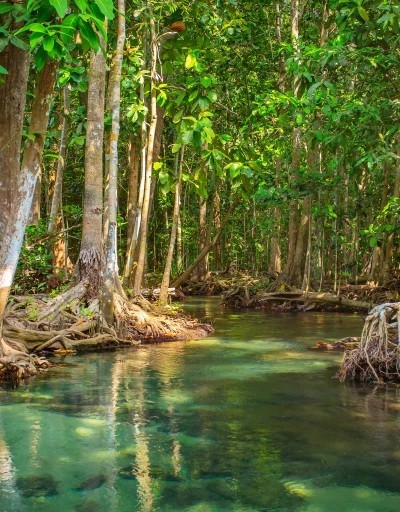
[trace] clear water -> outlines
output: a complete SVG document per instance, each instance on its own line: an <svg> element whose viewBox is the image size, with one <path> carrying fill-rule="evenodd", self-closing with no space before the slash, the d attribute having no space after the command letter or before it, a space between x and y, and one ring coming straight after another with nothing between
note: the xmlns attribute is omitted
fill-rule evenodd
<svg viewBox="0 0 400 512"><path fill-rule="evenodd" d="M324 313L270 315L263 312L230 312L219 309L215 299L192 300L188 307L192 312L215 319L216 335L200 341L167 344L66 359L61 366L14 391L0 390L0 511L91 512L218 512L290 511L311 512L395 512L400 511L400 394L398 390L344 385L332 379L339 356L306 350L314 342L359 334L361 325L360 317Z"/></svg>

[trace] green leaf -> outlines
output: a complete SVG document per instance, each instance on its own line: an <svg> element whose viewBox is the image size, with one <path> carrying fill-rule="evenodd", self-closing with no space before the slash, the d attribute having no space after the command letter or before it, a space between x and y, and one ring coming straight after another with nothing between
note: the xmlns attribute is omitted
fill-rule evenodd
<svg viewBox="0 0 400 512"><path fill-rule="evenodd" d="M153 165L154 170L156 171L160 170L163 166L163 163L161 162L155 162Z"/></svg>
<svg viewBox="0 0 400 512"><path fill-rule="evenodd" d="M211 129L213 128L205 127L203 130L203 132L205 135L206 136L205 141L210 142L215 138L215 132Z"/></svg>
<svg viewBox="0 0 400 512"><path fill-rule="evenodd" d="M8 72L4 67L0 65L0 74L4 75L8 74Z"/></svg>
<svg viewBox="0 0 400 512"><path fill-rule="evenodd" d="M192 142L193 138L193 131L187 131L182 134L182 141L184 144L188 144Z"/></svg>
<svg viewBox="0 0 400 512"><path fill-rule="evenodd" d="M181 148L182 144L176 143L174 145L173 143L172 149L172 153L174 154L178 152Z"/></svg>
<svg viewBox="0 0 400 512"><path fill-rule="evenodd" d="M85 13L87 9L87 4L86 0L74 0L77 6L82 13Z"/></svg>
<svg viewBox="0 0 400 512"><path fill-rule="evenodd" d="M34 23L27 26L28 30L31 32L46 34L48 32L46 27L39 23Z"/></svg>
<svg viewBox="0 0 400 512"><path fill-rule="evenodd" d="M211 77L207 76L205 76L200 78L200 82L203 87L207 88L211 86L213 81Z"/></svg>
<svg viewBox="0 0 400 512"><path fill-rule="evenodd" d="M61 39L64 43L69 44L73 43L76 29L78 22L78 17L76 14L72 13L65 18L62 24L60 31L60 35Z"/></svg>
<svg viewBox="0 0 400 512"><path fill-rule="evenodd" d="M186 96L186 92L184 91L179 91L176 96L176 100L175 100L177 105L179 106L182 102L185 96Z"/></svg>
<svg viewBox="0 0 400 512"><path fill-rule="evenodd" d="M4 3L0 4L0 14L3 14L12 11L14 8L14 6L9 4L2 4Z"/></svg>
<svg viewBox="0 0 400 512"><path fill-rule="evenodd" d="M198 90L194 90L189 96L188 101L191 102L198 96L199 92Z"/></svg>
<svg viewBox="0 0 400 512"><path fill-rule="evenodd" d="M49 53L50 52L53 50L55 41L53 37L52 37L45 39L43 42L43 47L45 51Z"/></svg>
<svg viewBox="0 0 400 512"><path fill-rule="evenodd" d="M377 238L374 236L370 238L369 244L371 248L376 247L377 245Z"/></svg>
<svg viewBox="0 0 400 512"><path fill-rule="evenodd" d="M211 103L215 103L216 102L218 97L216 92L214 91L208 91L207 94L207 96L211 102Z"/></svg>
<svg viewBox="0 0 400 512"><path fill-rule="evenodd" d="M180 110L174 115L173 119L173 123L175 123L175 124L179 122L180 121L184 111L182 108L181 110Z"/></svg>
<svg viewBox="0 0 400 512"><path fill-rule="evenodd" d="M5 49L8 44L9 40L8 38L0 38L0 52L1 52Z"/></svg>
<svg viewBox="0 0 400 512"><path fill-rule="evenodd" d="M79 28L82 39L86 41L86 42L89 46L91 48L95 51L98 51L100 47L99 42L97 35L90 24L80 19L79 22Z"/></svg>
<svg viewBox="0 0 400 512"><path fill-rule="evenodd" d="M361 6L358 6L358 11L360 15L363 19L364 21L368 22L369 20L369 15L365 9Z"/></svg>
<svg viewBox="0 0 400 512"><path fill-rule="evenodd" d="M29 47L26 43L17 37L12 35L10 38L10 42L15 46L20 49L25 51L29 51L30 48Z"/></svg>
<svg viewBox="0 0 400 512"><path fill-rule="evenodd" d="M38 49L35 55L35 64L38 71L42 70L46 62L47 58L47 54L42 45L41 45Z"/></svg>
<svg viewBox="0 0 400 512"><path fill-rule="evenodd" d="M200 99L199 97L198 103L200 107L200 108L204 109L208 108L209 104L209 100L207 98L201 97Z"/></svg>
<svg viewBox="0 0 400 512"><path fill-rule="evenodd" d="M202 144L203 141L202 140L201 134L200 132L194 131L193 134L193 144L196 148L200 148Z"/></svg>
<svg viewBox="0 0 400 512"><path fill-rule="evenodd" d="M67 12L68 8L68 4L67 0L49 0L50 5L54 7L57 12L57 13L60 18L63 18Z"/></svg>
<svg viewBox="0 0 400 512"><path fill-rule="evenodd" d="M110 20L114 18L113 7L113 0L94 0L96 5L97 5L102 13L106 18Z"/></svg>
<svg viewBox="0 0 400 512"><path fill-rule="evenodd" d="M190 69L194 67L195 66L197 62L197 58L196 57L193 53L189 53L186 58L185 65L186 69Z"/></svg>
<svg viewBox="0 0 400 512"><path fill-rule="evenodd" d="M40 33L32 33L30 36L30 45L31 49L35 48L42 40L44 36Z"/></svg>

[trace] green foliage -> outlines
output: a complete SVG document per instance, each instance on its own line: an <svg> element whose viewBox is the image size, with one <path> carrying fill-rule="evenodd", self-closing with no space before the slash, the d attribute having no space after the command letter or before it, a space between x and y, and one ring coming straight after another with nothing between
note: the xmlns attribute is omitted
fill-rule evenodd
<svg viewBox="0 0 400 512"><path fill-rule="evenodd" d="M53 273L51 246L51 242L47 235L47 231L45 223L40 223L39 226L31 225L27 227L24 244L18 265L14 288L14 293L21 291L25 293L43 293L48 291L52 287L50 283Z"/></svg>

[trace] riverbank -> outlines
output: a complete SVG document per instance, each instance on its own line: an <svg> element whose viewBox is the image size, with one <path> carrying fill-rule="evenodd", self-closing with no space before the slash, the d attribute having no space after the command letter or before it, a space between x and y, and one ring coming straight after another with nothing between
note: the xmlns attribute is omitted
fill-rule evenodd
<svg viewBox="0 0 400 512"><path fill-rule="evenodd" d="M93 300L88 304L70 297L61 299L62 296L51 298L45 294L35 296L13 296L7 308L3 329L3 343L4 356L0 360L0 380L18 379L34 375L39 371L46 370L49 364L46 358L52 355L60 356L91 351L101 351L139 345L145 343L155 343L198 339L206 336L213 330L212 326L190 317L179 308L160 307L143 299L129 300L116 297L114 324L109 326L101 314L99 300Z"/></svg>
<svg viewBox="0 0 400 512"><path fill-rule="evenodd" d="M276 278L270 275L252 276L244 272L231 275L210 274L205 281L189 281L182 289L183 293L190 296L201 296L220 295L223 306L240 309L253 308L280 312L291 311L337 311L366 313L376 305L383 302L394 302L400 293L400 283L396 280L381 286L366 283L362 284L344 284L335 288L328 284L318 289L298 290L284 284L278 285Z"/></svg>

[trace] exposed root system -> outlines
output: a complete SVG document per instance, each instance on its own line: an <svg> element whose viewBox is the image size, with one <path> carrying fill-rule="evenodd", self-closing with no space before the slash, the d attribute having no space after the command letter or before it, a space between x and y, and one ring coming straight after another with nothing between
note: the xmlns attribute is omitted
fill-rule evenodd
<svg viewBox="0 0 400 512"><path fill-rule="evenodd" d="M87 300L87 287L81 283L57 297L51 298L45 296L31 297L13 297L8 307L3 329L3 338L0 345L0 379L17 379L36 374L41 369L47 367L49 363L37 355L75 353L75 352L137 345L144 342L166 341L201 338L211 330L210 326L202 324L181 314L175 314L151 304L141 296L130 300L117 293L114 294L114 325L108 325L102 316L98 299Z"/></svg>
<svg viewBox="0 0 400 512"><path fill-rule="evenodd" d="M400 302L395 303L387 303L374 307L366 318L359 347L345 353L338 374L339 379L343 381L383 382L400 382Z"/></svg>
<svg viewBox="0 0 400 512"><path fill-rule="evenodd" d="M317 292L320 283L312 283L309 291L298 290L288 285L285 274L274 275L266 271L255 277L245 272L237 271L233 273L224 272L220 273L211 273L205 281L188 281L183 288L184 293L188 295L222 295L222 304L227 307L238 308L261 308L279 312L292 311L368 311L377 304L395 301L400 293L400 279L393 279L379 286L361 279L359 284L347 284L334 291L328 282L325 289Z"/></svg>

